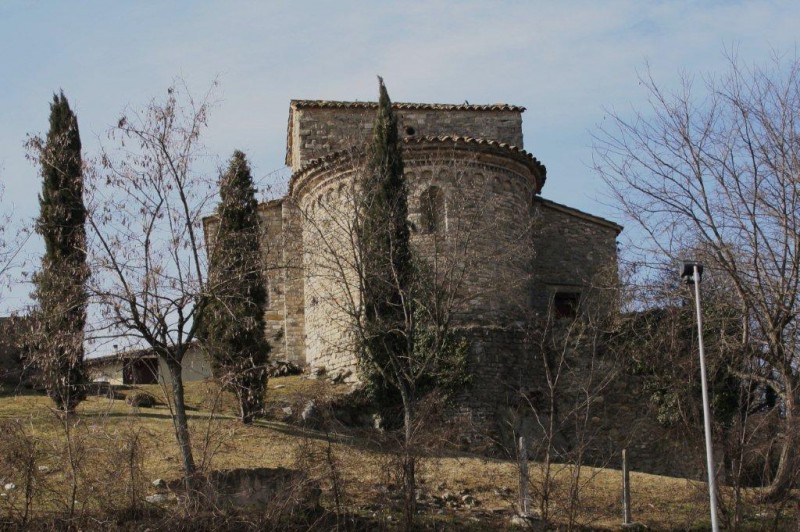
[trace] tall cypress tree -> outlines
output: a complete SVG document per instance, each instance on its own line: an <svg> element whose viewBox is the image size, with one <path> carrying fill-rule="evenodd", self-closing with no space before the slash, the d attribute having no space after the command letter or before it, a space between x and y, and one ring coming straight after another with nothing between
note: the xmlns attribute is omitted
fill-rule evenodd
<svg viewBox="0 0 800 532"><path fill-rule="evenodd" d="M213 244L209 272L210 300L204 315L203 335L211 352L215 372L236 394L239 400L241 421L249 423L262 409L267 382L266 365L270 348L265 336L265 324L264 313L267 301L267 293L261 265L260 236L257 202L251 172L244 153L236 150L220 183L221 202L218 208L219 224Z"/></svg>
<svg viewBox="0 0 800 532"><path fill-rule="evenodd" d="M35 360L48 393L59 409L69 413L84 399L86 378L83 362L84 351L83 345L87 303L86 283L89 271L86 261L85 207L83 200L83 180L80 136L76 117L62 91L55 95L50 106L50 128L39 154L43 184L39 198L40 212L35 231L44 238L45 250L40 271L34 276L35 288L34 296L38 304L37 335Z"/></svg>
<svg viewBox="0 0 800 532"><path fill-rule="evenodd" d="M417 395L414 356L416 330L413 287L415 271L411 253L407 198L408 194L399 139L397 120L383 80L379 77L380 98L367 165L362 180L356 228L361 265L362 299L361 342L358 352L362 377L384 412L392 399L400 396L403 409L404 447L403 465L405 526L408 531L412 529L415 510L415 455L413 449L413 427Z"/></svg>
<svg viewBox="0 0 800 532"><path fill-rule="evenodd" d="M414 346L408 321L408 299L413 272L408 221L407 192L396 117L383 80L379 77L380 96L366 170L362 179L357 229L363 282L364 339L360 357L362 373L373 397L382 409L397 405L399 382L390 377L398 372L391 370L392 358L407 360Z"/></svg>

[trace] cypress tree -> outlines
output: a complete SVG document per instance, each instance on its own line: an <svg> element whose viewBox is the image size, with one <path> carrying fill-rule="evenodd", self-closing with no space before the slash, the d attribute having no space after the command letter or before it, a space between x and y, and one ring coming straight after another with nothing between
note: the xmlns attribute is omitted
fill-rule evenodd
<svg viewBox="0 0 800 532"><path fill-rule="evenodd" d="M404 449L403 454L404 503L405 528L411 531L415 510L415 455L413 449L413 426L417 396L414 359L415 321L413 285L415 271L412 258L408 220L407 191L396 117L383 80L379 77L380 96L366 170L363 175L356 227L361 263L362 300L361 341L358 351L360 369L367 388L384 414L399 394L403 409Z"/></svg>
<svg viewBox="0 0 800 532"><path fill-rule="evenodd" d="M39 158L43 180L42 191L39 197L40 213L36 223L36 231L44 238L45 250L40 270L34 277L35 288L34 297L38 304L35 360L48 393L59 409L69 413L84 399L86 378L83 362L84 351L83 345L87 303L86 283L89 271L86 261L85 207L83 201L83 180L80 137L76 115L71 110L65 96L62 92L54 96L50 108L50 127L44 145L40 148Z"/></svg>
<svg viewBox="0 0 800 532"><path fill-rule="evenodd" d="M220 182L221 203L218 208L219 224L210 255L209 282L211 298L204 314L203 333L210 351L215 373L236 394L239 401L241 421L248 424L262 409L267 382L266 365L270 348L265 336L264 313L267 301L267 293L261 265L260 236L257 202L251 172L244 153L235 151Z"/></svg>
<svg viewBox="0 0 800 532"><path fill-rule="evenodd" d="M399 140L397 121L384 81L379 77L380 97L366 169L362 179L357 229L363 282L364 338L359 359L363 378L373 398L381 409L386 420L392 408L398 405L398 386L403 384L390 377L398 373L391 368L392 359L408 360L413 347L413 340L408 321L408 299L413 272L408 221L407 189Z"/></svg>

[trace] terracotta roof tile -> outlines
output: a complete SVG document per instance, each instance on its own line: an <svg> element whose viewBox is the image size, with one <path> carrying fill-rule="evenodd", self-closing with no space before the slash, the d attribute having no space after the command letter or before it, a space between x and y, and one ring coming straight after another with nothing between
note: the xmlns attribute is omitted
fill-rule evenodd
<svg viewBox="0 0 800 532"><path fill-rule="evenodd" d="M487 146L505 151L522 158L541 173L542 181L541 186L546 178L546 168L540 161L524 150L516 146L488 139L457 136L422 136L420 137L406 137L402 139L404 144L418 145L423 144L463 144L483 146ZM319 167L323 167L349 155L363 154L363 147L359 149L350 148L333 152L305 163L294 173L290 181L289 194L291 195L296 181L299 176Z"/></svg>
<svg viewBox="0 0 800 532"><path fill-rule="evenodd" d="M455 110L474 111L501 111L522 112L526 111L524 107L501 103L480 105L464 104L447 104L425 103L393 102L393 108L401 110L440 110L451 111ZM348 108L355 109L377 109L377 102L359 102L316 100L291 100L290 105L294 108L329 108L344 109Z"/></svg>

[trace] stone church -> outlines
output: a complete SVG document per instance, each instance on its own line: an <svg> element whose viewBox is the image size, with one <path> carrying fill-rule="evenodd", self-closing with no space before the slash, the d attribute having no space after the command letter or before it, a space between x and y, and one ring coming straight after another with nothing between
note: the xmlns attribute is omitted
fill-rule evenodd
<svg viewBox="0 0 800 532"><path fill-rule="evenodd" d="M471 386L458 397L454 413L465 426L489 428L489 441L512 441L518 431L537 433L546 421L548 387L545 375L546 351L536 330L544 322L555 325L577 323L584 309L613 308L618 299L598 297L597 278L617 280L617 238L623 227L613 222L542 197L547 177L546 167L523 147L522 107L504 104L470 105L394 103L402 146L407 185L411 246L444 287L454 329L467 341ZM359 260L353 244L354 197L377 110L377 103L295 100L290 103L285 164L293 170L286 196L260 205L268 295L266 321L272 359L287 360L341 377L357 378L351 333L353 311L358 309L359 297L353 266ZM628 373L621 378L591 372L605 364L602 351L573 347L565 361L567 370L560 382L556 408L562 449L575 448L575 407L585 408L582 435L591 434L591 446L583 447L588 463L601 464L625 448L639 471L697 474L696 463L685 461L686 471L670 458L688 453L684 443L669 435L652 414L639 377ZM204 220L205 238L213 242L216 220L212 215ZM594 379L595 393L587 394L586 383Z"/></svg>
<svg viewBox="0 0 800 532"><path fill-rule="evenodd" d="M546 167L523 147L522 107L504 104L478 105L395 103L409 192L408 202L413 247L458 279L458 296L453 308L454 324L470 339L472 366L482 377L466 401L475 410L490 414L487 406L517 394L536 377L521 369L531 355L526 352L521 324L550 311L566 317L583 303L588 285L601 269L616 265L616 238L622 228L613 222L543 198L541 194L547 178ZM337 372L354 373L355 358L349 342L350 309L358 304L346 266L354 260L348 223L353 214L352 187L359 168L359 153L369 141L377 106L375 102L354 102L294 100L290 103L285 162L293 171L287 196L260 205L264 224L269 303L266 318L272 357ZM206 234L214 232L214 218L206 218Z"/></svg>

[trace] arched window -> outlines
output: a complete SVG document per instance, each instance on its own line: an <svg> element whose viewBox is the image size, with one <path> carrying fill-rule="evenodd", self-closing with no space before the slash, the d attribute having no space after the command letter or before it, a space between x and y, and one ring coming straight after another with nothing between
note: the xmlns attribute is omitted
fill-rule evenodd
<svg viewBox="0 0 800 532"><path fill-rule="evenodd" d="M431 186L422 193L420 197L420 208L421 214L420 221L421 231L424 233L433 233L445 229L445 201L444 194L440 188L436 186Z"/></svg>

